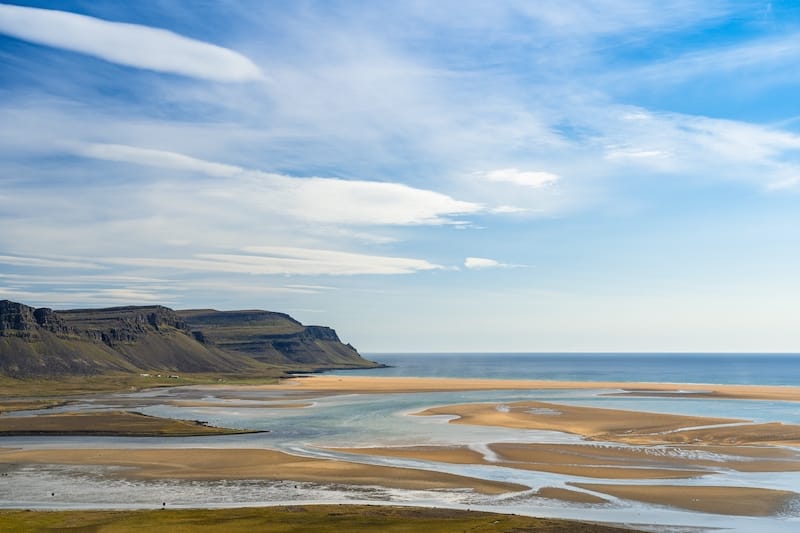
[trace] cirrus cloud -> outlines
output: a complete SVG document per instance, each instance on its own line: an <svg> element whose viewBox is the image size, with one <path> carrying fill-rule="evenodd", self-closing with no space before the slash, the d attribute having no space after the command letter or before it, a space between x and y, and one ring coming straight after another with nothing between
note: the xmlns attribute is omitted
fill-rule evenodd
<svg viewBox="0 0 800 533"><path fill-rule="evenodd" d="M212 44L188 38L167 30L141 25L108 21L88 16L62 11L2 4L0 8L0 32L22 40L90 55L110 62L132 67L222 82L238 82L258 79L264 77L259 68L247 57L229 49Z"/></svg>
<svg viewBox="0 0 800 533"><path fill-rule="evenodd" d="M483 177L489 181L508 183L519 186L535 188L539 188L554 183L559 180L559 176L550 172L540 171L525 171L514 168L505 168L484 172Z"/></svg>
<svg viewBox="0 0 800 533"><path fill-rule="evenodd" d="M468 269L473 270L477 270L497 268L512 268L522 266L503 263L493 259L478 257L467 257L464 262L464 266Z"/></svg>
<svg viewBox="0 0 800 533"><path fill-rule="evenodd" d="M441 270L442 266L421 259L385 256L330 250L281 246L247 246L239 253L201 253L189 258L127 258L123 257L106 259L106 263L130 266L227 273L267 275L358 275L364 274L385 275L406 274L429 270Z"/></svg>
<svg viewBox="0 0 800 533"><path fill-rule="evenodd" d="M257 203L264 211L274 211L302 220L320 223L355 225L425 225L458 224L451 216L475 213L485 210L480 204L458 200L442 193L395 183L315 177L302 178L248 169L237 166L209 161L174 152L114 144L87 144L74 147L71 152L84 157L143 165L227 179L225 190L218 190L215 185L210 186L192 185L208 196L229 197L232 189L244 194L239 197Z"/></svg>

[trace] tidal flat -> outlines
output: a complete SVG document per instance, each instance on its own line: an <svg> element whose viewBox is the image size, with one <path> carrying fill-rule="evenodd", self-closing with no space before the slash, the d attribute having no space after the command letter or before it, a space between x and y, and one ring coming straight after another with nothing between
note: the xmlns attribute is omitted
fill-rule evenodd
<svg viewBox="0 0 800 533"><path fill-rule="evenodd" d="M203 385L73 397L65 404L4 414L0 422L26 424L107 417L135 411L155 420L195 420L239 434L219 435L124 437L62 432L47 436L12 436L0 438L0 469L9 482L0 487L0 506L10 509L152 509L163 503L169 508L272 506L304 503L393 504L488 511L619 524L650 531L721 527L736 531L792 531L800 525L799 387L728 386L418 378L367 378L359 376L323 375L299 377L265 385ZM702 391L701 398L685 392Z"/></svg>

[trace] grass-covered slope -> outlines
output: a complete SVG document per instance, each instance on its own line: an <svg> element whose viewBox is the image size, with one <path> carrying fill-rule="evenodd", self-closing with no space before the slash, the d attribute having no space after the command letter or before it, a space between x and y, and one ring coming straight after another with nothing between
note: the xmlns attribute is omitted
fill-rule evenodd
<svg viewBox="0 0 800 533"><path fill-rule="evenodd" d="M245 355L269 364L294 366L299 365L320 368L341 368L374 366L371 362L362 358L352 346L342 343L334 330L320 326L305 326L286 314L259 310L221 311L205 310L185 310L177 312L197 338L215 345L229 352Z"/></svg>
<svg viewBox="0 0 800 533"><path fill-rule="evenodd" d="M57 531L61 530L123 533L131 531L176 532L242 532L287 533L292 532L407 533L411 532L448 533L467 531L489 533L633 533L638 530L620 528L606 525L556 519L544 519L521 516L448 509L352 505L296 505L279 507L134 511L0 511L0 529L7 532ZM154 502L156 507L165 502Z"/></svg>
<svg viewBox="0 0 800 533"><path fill-rule="evenodd" d="M162 306L139 306L55 311L3 300L0 304L0 375L18 378L100 374L111 372L137 372L220 373L242 375L273 374L277 365L283 370L319 368L372 366L351 347L340 342L334 331L328 328L304 326L287 315L262 311L192 311L178 312Z"/></svg>

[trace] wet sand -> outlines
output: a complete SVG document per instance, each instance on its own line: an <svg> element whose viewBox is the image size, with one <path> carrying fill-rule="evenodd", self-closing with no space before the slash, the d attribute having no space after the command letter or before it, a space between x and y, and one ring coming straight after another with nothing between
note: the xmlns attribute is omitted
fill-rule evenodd
<svg viewBox="0 0 800 533"><path fill-rule="evenodd" d="M537 491L536 495L545 498L571 502L575 503L594 504L601 504L608 503L609 500L592 494L556 487L544 487Z"/></svg>
<svg viewBox="0 0 800 533"><path fill-rule="evenodd" d="M784 448L770 447L742 447L738 446L720 447L644 446L626 447L586 444L565 444L559 445L528 443L498 443L489 445L490 449L506 462L541 464L560 464L587 467L599 465L661 470L665 469L673 473L688 470L693 473L692 477L728 470L743 472L777 472L800 471L800 452Z"/></svg>
<svg viewBox="0 0 800 533"><path fill-rule="evenodd" d="M699 447L615 447L604 445L513 443L495 443L487 446L492 457L487 458L482 453L465 446L424 446L345 448L334 448L333 451L348 453L412 459L455 464L480 464L587 477L614 479L668 479L693 478L728 470L744 472L777 472L800 471L800 453L793 450L772 447L752 448L729 447L708 449Z"/></svg>
<svg viewBox="0 0 800 533"><path fill-rule="evenodd" d="M288 480L300 482L333 483L419 490L468 488L483 494L501 494L529 489L524 485L483 480L464 476L413 469L369 465L332 460L302 457L271 450L249 449L78 449L0 450L0 464L44 464L95 465L129 467L131 470L117 471L108 475L141 479L172 479L195 480L243 479Z"/></svg>
<svg viewBox="0 0 800 533"><path fill-rule="evenodd" d="M641 393L650 391L683 394L683 391L693 391L710 397L717 398L800 401L800 387L782 386L682 384L656 383L555 381L539 380L512 380L488 379L356 376L315 375L283 379L278 384L245 386L220 386L221 388L245 390L292 390L298 392L321 392L346 394L359 393L396 393L487 390L554 390L577 389L581 390L608 389Z"/></svg>
<svg viewBox="0 0 800 533"><path fill-rule="evenodd" d="M559 487L542 487L538 496L580 503L603 503L603 496L579 491L583 489L609 496L712 513L764 516L780 512L797 495L789 491L693 485L616 485L613 480L661 479L697 477L720 471L763 472L800 471L799 452L778 446L800 446L800 426L777 424L753 424L745 420L677 415L571 406L545 402L516 402L453 405L427 409L417 415L447 415L457 417L451 423L556 431L578 435L589 441L626 444L622 446L594 444L497 443L488 445L488 455L464 446L427 446L339 449L344 452L415 459L456 464L483 464L609 480L603 483L574 483L575 490ZM487 495L526 490L525 486L420 470L300 457L269 450L215 449L55 450L0 450L0 464L36 463L123 466L131 469L107 474L144 479L258 479L379 486L409 489L448 489L469 488ZM572 389L621 391L625 394L695 398L702 397L800 401L800 387L787 387L565 382L550 381L372 377L324 375L286 379L275 385L235 386L201 386L225 394L237 391L275 391L275 404L256 405L265 408L306 406L285 401L343 394L399 393L490 390L559 390ZM225 402L186 401L181 405L199 407L246 407Z"/></svg>
<svg viewBox="0 0 800 533"><path fill-rule="evenodd" d="M514 402L509 404L490 403L460 404L431 408L416 414L420 416L444 415L457 416L450 423L475 425L496 426L519 429L548 430L580 435L588 440L650 445L683 443L688 444L765 445L770 444L800 446L800 426L776 423L762 424L751 424L745 420L691 416L575 406L542 402Z"/></svg>
<svg viewBox="0 0 800 533"><path fill-rule="evenodd" d="M512 445L494 444L489 446L493 451L502 450L506 446L518 446L524 449L524 455L497 453L496 460L488 460L481 454L464 446L442 446L359 448L337 448L332 450L347 453L414 459L455 464L481 464L535 471L603 479L672 479L697 477L709 472L701 469L688 469L693 465L686 463L684 469L674 468L653 468L634 461L621 465L605 463L599 458L592 460L588 454L583 461L574 461L574 455L567 451L574 447L570 445Z"/></svg>
<svg viewBox="0 0 800 533"><path fill-rule="evenodd" d="M611 495L615 497L660 505L666 505L691 510L709 513L745 516L773 516L785 510L799 495L789 491L755 488L716 486L670 486L648 485L627 485L576 483L570 483L574 486Z"/></svg>

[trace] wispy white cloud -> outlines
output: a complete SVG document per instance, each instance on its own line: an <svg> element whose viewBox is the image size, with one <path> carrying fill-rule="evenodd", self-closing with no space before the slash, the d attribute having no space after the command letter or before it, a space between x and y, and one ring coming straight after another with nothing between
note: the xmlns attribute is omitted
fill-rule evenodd
<svg viewBox="0 0 800 533"><path fill-rule="evenodd" d="M159 167L231 179L238 178L238 188L229 183L223 188L206 188L207 193L221 197L244 194L245 199L261 201L260 208L266 211L274 211L300 219L323 223L362 225L407 225L456 223L452 216L479 212L484 208L476 203L457 200L447 195L398 183L376 182L315 177L299 178L242 168L237 166L208 161L173 152L121 145L91 144L77 147L74 152L86 157Z"/></svg>
<svg viewBox="0 0 800 533"><path fill-rule="evenodd" d="M34 274L29 272L24 274L17 273L13 274L0 273L0 277L14 283L28 285L56 285L60 286L73 285L132 285L136 284L147 285L164 285L174 283L170 280L148 277L124 275L114 275L74 274L69 276L55 275L48 275Z"/></svg>
<svg viewBox="0 0 800 533"><path fill-rule="evenodd" d="M105 268L98 263L90 261L72 258L57 258L35 257L15 255L0 255L0 264L29 267L63 269L101 269Z"/></svg>
<svg viewBox="0 0 800 533"><path fill-rule="evenodd" d="M778 177L768 184L768 190L777 191L785 189L791 189L800 188L800 165L795 166L785 166L785 177Z"/></svg>
<svg viewBox="0 0 800 533"><path fill-rule="evenodd" d="M216 279L207 279L205 280L195 280L182 282L175 288L181 291L190 291L195 292L200 291L205 293L214 292L229 294L236 293L239 297L244 296L251 297L255 295L278 295L282 294L295 295L307 294L308 295L316 294L332 289L324 286L291 284L283 285L269 285L262 283L257 283L237 282L230 279L214 280Z"/></svg>
<svg viewBox="0 0 800 533"><path fill-rule="evenodd" d="M782 77L798 75L791 67L800 59L800 33L791 33L777 37L767 37L714 48L690 51L674 59L653 63L637 68L633 72L615 73L614 76L622 76L636 84L667 84L680 83L700 77L756 70L762 71L782 68ZM758 82L758 79L746 80L746 83Z"/></svg>
<svg viewBox="0 0 800 533"><path fill-rule="evenodd" d="M468 269L473 270L477 270L501 268L513 268L521 266L519 265L514 265L503 263L493 259L478 257L467 257L464 262L464 266Z"/></svg>
<svg viewBox="0 0 800 533"><path fill-rule="evenodd" d="M242 167L203 160L175 152L116 144L106 144L93 143L72 146L75 153L84 157L112 161L132 163L161 168L172 169L190 172L195 172L215 177L233 177L244 172Z"/></svg>
<svg viewBox="0 0 800 533"><path fill-rule="evenodd" d="M490 182L501 183L508 183L519 186L535 188L539 188L554 183L559 180L559 176L553 173L544 171L525 171L514 168L504 168L485 172L482 176Z"/></svg>
<svg viewBox="0 0 800 533"><path fill-rule="evenodd" d="M140 25L109 21L69 12L1 4L0 9L0 32L23 40L91 55L111 62L133 67L223 82L236 82L259 79L263 77L259 68L249 59L241 54L226 48L182 36L167 30Z"/></svg>
<svg viewBox="0 0 800 533"><path fill-rule="evenodd" d="M0 297L7 299L19 301L28 305L54 307L64 307L93 305L100 306L142 304L170 304L173 300L173 295L166 292L150 291L138 289L111 288L49 289L32 290L15 287L0 287Z"/></svg>
<svg viewBox="0 0 800 533"><path fill-rule="evenodd" d="M605 158L611 160L620 160L629 159L633 160L655 158L665 158L670 156L666 153L659 150L646 150L617 146L609 146L606 151Z"/></svg>
<svg viewBox="0 0 800 533"><path fill-rule="evenodd" d="M491 212L495 214L516 214L525 213L530 211L529 209L513 206L506 205L502 205L491 209Z"/></svg>
<svg viewBox="0 0 800 533"><path fill-rule="evenodd" d="M243 249L244 254L199 253L190 258L163 258L119 257L106 259L106 263L130 266L203 271L208 272L269 275L384 275L407 274L421 271L442 269L444 267L422 259L383 256L328 250L273 246L250 246Z"/></svg>

